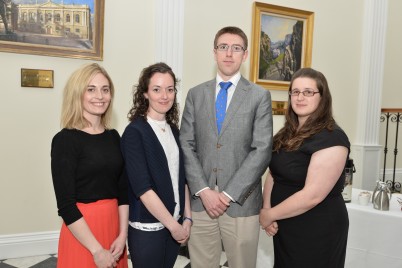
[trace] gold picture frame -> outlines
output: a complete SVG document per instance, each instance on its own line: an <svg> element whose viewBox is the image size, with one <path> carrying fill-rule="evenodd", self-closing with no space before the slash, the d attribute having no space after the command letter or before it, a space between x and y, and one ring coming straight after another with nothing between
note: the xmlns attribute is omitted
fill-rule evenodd
<svg viewBox="0 0 402 268"><path fill-rule="evenodd" d="M25 0L9 0L4 6L6 10L3 14L0 21L0 51L6 52L60 57L86 59L99 60L103 60L103 43L104 21L104 12L105 0L83 0L78 4L72 0L52 0L54 1L42 0L33 1Z"/></svg>
<svg viewBox="0 0 402 268"><path fill-rule="evenodd" d="M268 89L281 90L287 90L293 73L303 67L310 67L311 63L314 17L313 12L256 2L253 3L253 13L251 55L250 80Z"/></svg>

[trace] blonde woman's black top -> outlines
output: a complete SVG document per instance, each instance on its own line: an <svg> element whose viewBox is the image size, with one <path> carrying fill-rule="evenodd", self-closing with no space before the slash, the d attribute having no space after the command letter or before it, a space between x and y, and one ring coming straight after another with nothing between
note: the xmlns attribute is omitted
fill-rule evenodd
<svg viewBox="0 0 402 268"><path fill-rule="evenodd" d="M51 148L51 166L53 182L57 201L58 213L67 225L71 224L82 217L82 216L75 203L90 203L105 199L118 199L118 205L128 204L127 183L127 178L124 171L124 164L120 149L120 136L116 130L106 130L102 133L93 135L76 129L63 129L53 137Z"/></svg>

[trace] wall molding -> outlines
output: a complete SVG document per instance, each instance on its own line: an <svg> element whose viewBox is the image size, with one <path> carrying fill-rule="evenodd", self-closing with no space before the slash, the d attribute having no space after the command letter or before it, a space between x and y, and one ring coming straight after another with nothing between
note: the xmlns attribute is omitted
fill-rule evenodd
<svg viewBox="0 0 402 268"><path fill-rule="evenodd" d="M12 258L16 258L32 256L38 255L55 254L57 253L59 236L60 232L58 231L49 231L47 232L42 232L28 233L5 235L0 235L0 260Z"/></svg>
<svg viewBox="0 0 402 268"><path fill-rule="evenodd" d="M361 189L372 190L375 186L378 179L375 174L379 174L380 166L380 159L382 148L379 142L380 116L385 54L385 47L388 13L388 0L381 1L371 0L364 0L364 15L361 51L361 69L359 85L357 121L355 142L352 146L352 153L357 171L356 174L356 187Z"/></svg>
<svg viewBox="0 0 402 268"><path fill-rule="evenodd" d="M171 0L167 1L161 0L156 0L155 17L155 62L165 62L170 66L178 79L182 82L183 74L183 65L184 51L183 47L184 41L184 8L185 0ZM182 90L178 90L177 95L177 100L181 107L185 107L180 102L182 98ZM178 89L180 89L180 82L178 85Z"/></svg>

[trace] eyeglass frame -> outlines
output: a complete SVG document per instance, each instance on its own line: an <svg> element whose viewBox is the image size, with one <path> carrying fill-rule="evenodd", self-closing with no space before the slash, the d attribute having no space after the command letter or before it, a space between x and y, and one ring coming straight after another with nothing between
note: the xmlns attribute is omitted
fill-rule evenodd
<svg viewBox="0 0 402 268"><path fill-rule="evenodd" d="M215 49L218 51L225 52L229 50L229 47L232 52L243 52L247 50L242 46L237 44L230 45L226 44L219 44L217 45L216 45ZM242 48L239 50L235 50L232 48L237 47ZM221 47L224 46L226 47L226 49L218 48Z"/></svg>
<svg viewBox="0 0 402 268"><path fill-rule="evenodd" d="M296 96L298 97L301 92L303 96L306 97L312 97L316 94L318 93L321 94L320 91L315 91L312 89L307 88L306 90L302 91L301 91L297 89L292 90L288 91L288 95L292 97L292 96ZM305 95L307 94L312 94L310 95Z"/></svg>

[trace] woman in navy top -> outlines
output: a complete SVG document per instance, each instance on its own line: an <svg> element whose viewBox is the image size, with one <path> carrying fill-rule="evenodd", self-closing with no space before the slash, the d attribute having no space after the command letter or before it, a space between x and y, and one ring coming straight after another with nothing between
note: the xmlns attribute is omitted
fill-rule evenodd
<svg viewBox="0 0 402 268"><path fill-rule="evenodd" d="M143 70L133 97L133 105L128 115L131 122L126 128L122 136L121 146L126 165L126 169L129 181L129 205L130 203L128 242L131 259L134 267L153 267L158 268L165 267L169 268L173 267L178 255L180 244L186 242L189 237L192 222L191 215L189 194L185 178L183 158L179 142L179 132L178 128L179 114L176 98L176 78L170 67L163 63L156 63Z"/></svg>

